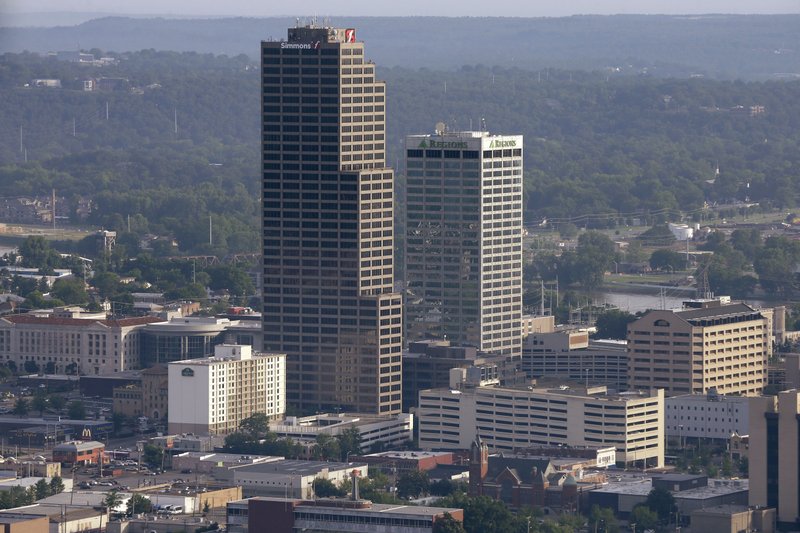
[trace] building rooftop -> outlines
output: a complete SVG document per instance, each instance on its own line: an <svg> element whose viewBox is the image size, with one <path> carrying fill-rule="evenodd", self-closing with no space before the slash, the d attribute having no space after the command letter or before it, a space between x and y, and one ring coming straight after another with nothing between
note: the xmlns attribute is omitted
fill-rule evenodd
<svg viewBox="0 0 800 533"><path fill-rule="evenodd" d="M52 449L55 451L80 452L94 450L98 448L106 448L104 443L96 441L73 441L71 442L67 442L57 445Z"/></svg>
<svg viewBox="0 0 800 533"><path fill-rule="evenodd" d="M722 505L705 508L694 511L708 515L723 516L729 516L735 514L749 511L751 508L744 505L738 505L729 504L725 505Z"/></svg>
<svg viewBox="0 0 800 533"><path fill-rule="evenodd" d="M164 321L162 319L154 317L140 317L111 320L107 319L65 318L45 317L28 314L6 316L1 319L14 324L48 325L55 326L90 327L96 324L107 327L128 327L140 325L145 325Z"/></svg>
<svg viewBox="0 0 800 533"><path fill-rule="evenodd" d="M748 480L731 480L713 479L708 481L708 485L672 493L675 499L701 500L750 490ZM651 478L633 480L627 478L620 482L611 481L607 485L593 490L598 492L633 495L647 496L653 487Z"/></svg>
<svg viewBox="0 0 800 533"><path fill-rule="evenodd" d="M314 500L298 500L289 498L269 497L252 497L248 500L279 502L298 502L297 508L307 512L317 508L322 512L329 512L334 509L339 509L343 511L359 513L371 513L390 514L404 516L425 517L458 512L462 509L437 507L372 503L368 500L361 500L355 501L343 498L325 498ZM248 499L230 502L236 504L246 504Z"/></svg>
<svg viewBox="0 0 800 533"><path fill-rule="evenodd" d="M363 457L382 457L396 459L421 459L435 457L444 457L452 455L452 452L419 451L386 451L377 453L369 454Z"/></svg>
<svg viewBox="0 0 800 533"><path fill-rule="evenodd" d="M753 313L758 311L747 305L742 303L736 303L711 307L677 311L676 315L688 321L689 320L707 318L717 318L736 315Z"/></svg>
<svg viewBox="0 0 800 533"><path fill-rule="evenodd" d="M366 467L367 465L363 463L349 463L299 460L285 460L279 461L246 465L236 468L236 471L240 472L291 475L301 475L303 476L314 475L324 469L331 471L350 469L354 467Z"/></svg>

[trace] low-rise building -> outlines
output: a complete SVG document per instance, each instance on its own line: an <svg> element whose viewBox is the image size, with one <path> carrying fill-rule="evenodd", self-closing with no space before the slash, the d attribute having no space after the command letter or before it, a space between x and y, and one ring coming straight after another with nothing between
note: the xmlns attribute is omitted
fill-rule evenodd
<svg viewBox="0 0 800 533"><path fill-rule="evenodd" d="M232 467L224 474L229 477L233 485L241 486L245 497L264 496L301 498L310 499L314 498L313 483L316 478L326 479L337 485L350 478L353 471L357 471L362 478L368 475L368 468L366 464L297 460L284 460Z"/></svg>
<svg viewBox="0 0 800 533"><path fill-rule="evenodd" d="M648 476L641 474L627 474L618 474L620 481L610 480L607 484L589 491L584 501L586 511L593 505L611 508L618 517L627 520L635 506L644 503L648 495L653 488L661 487L671 492L678 510L685 523L695 510L722 505L747 505L748 495L748 480L712 479L702 476L674 474L667 474Z"/></svg>
<svg viewBox="0 0 800 533"><path fill-rule="evenodd" d="M151 366L157 364L166 364L180 360L206 358L214 354L215 346L223 343L226 329L235 323L226 318L204 317L178 317L152 324L144 328L142 335L143 349L143 366ZM143 302L145 303L158 304L163 302Z"/></svg>
<svg viewBox="0 0 800 533"><path fill-rule="evenodd" d="M774 508L759 508L740 505L722 505L709 508L697 509L691 512L690 518L691 530L700 532L705 531L712 531L716 533L731 533L750 532L771 533L775 532L776 513Z"/></svg>
<svg viewBox="0 0 800 533"><path fill-rule="evenodd" d="M413 471L429 471L441 465L453 465L454 454L450 452L412 451L387 451L372 454L357 456L353 456L352 460L368 464L370 468L377 468L386 472L390 472L400 475L406 472Z"/></svg>
<svg viewBox="0 0 800 533"><path fill-rule="evenodd" d="M448 514L459 522L463 522L463 509L385 504L375 504L367 500L319 499L311 501L284 497L259 497L228 504L227 520L229 533L259 533L264 531L264 524L270 524L270 533L292 533L298 531L312 531L322 533L361 533L368 532L417 533L433 533L435 522Z"/></svg>
<svg viewBox="0 0 800 533"><path fill-rule="evenodd" d="M194 452L183 452L172 456L172 466L173 470L182 471L187 471L187 473L211 473L218 468L228 468L261 463L283 460L283 457L221 453Z"/></svg>
<svg viewBox="0 0 800 533"><path fill-rule="evenodd" d="M547 457L509 454L489 455L488 446L477 436L470 449L469 484L469 496L488 496L502 501L511 507L518 508L527 506L536 508L555 507L570 511L578 511L580 495L606 481L606 474L602 471L588 471L583 468L594 462L581 458L562 458L558 461L554 461Z"/></svg>
<svg viewBox="0 0 800 533"><path fill-rule="evenodd" d="M727 441L735 434L747 434L749 427L749 402L747 398L735 396L726 396L717 394L712 388L707 394L694 394L669 397L665 399L665 411L666 437L680 444L689 439L707 439L719 441Z"/></svg>
<svg viewBox="0 0 800 533"><path fill-rule="evenodd" d="M87 374L91 375L112 374L139 367L141 329L146 325L161 320L153 317L128 318L124 319L73 318L74 314L67 316L63 313L31 313L0 317L0 362L7 364L11 362L21 369L27 364L52 374Z"/></svg>
<svg viewBox="0 0 800 533"><path fill-rule="evenodd" d="M301 417L289 416L282 420L270 423L269 430L281 437L288 437L300 442L310 444L316 441L317 435L322 434L336 436L351 428L355 428L359 431L361 452L367 452L374 446L381 446L385 448L403 447L413 439L414 418L412 414L404 413L383 416L371 414L345 413L323 413L316 415Z"/></svg>
<svg viewBox="0 0 800 533"><path fill-rule="evenodd" d="M285 408L286 355L280 354L253 354L250 346L238 345L217 345L214 357L177 361L169 364L168 373L169 400L168 405L169 432L174 433L192 433L200 435L232 433L237 430L241 421L256 413L264 413L271 419L283 415Z"/></svg>
<svg viewBox="0 0 800 533"><path fill-rule="evenodd" d="M428 450L467 450L478 435L493 452L512 452L519 449L542 446L615 447L617 461L624 464L638 463L661 468L664 464L664 395L662 390L647 392L631 391L618 394L609 393L605 386L589 387L561 385L518 388L496 387L424 390L420 395L420 406L417 412L419 424L419 447Z"/></svg>
<svg viewBox="0 0 800 533"><path fill-rule="evenodd" d="M53 462L65 463L73 465L78 464L99 464L104 458L105 444L95 441L74 441L57 445L53 449Z"/></svg>

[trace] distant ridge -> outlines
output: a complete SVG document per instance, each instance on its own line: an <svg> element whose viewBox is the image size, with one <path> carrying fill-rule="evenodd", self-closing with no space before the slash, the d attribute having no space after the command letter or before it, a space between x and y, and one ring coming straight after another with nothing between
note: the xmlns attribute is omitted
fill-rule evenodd
<svg viewBox="0 0 800 533"><path fill-rule="evenodd" d="M607 16L592 15L554 18L335 17L332 24L357 28L359 38L370 42L370 57L383 66L422 67L436 69L454 69L466 64L479 64L534 69L547 68L597 70L605 68L628 68L650 75L683 77L695 75L727 79L766 79L800 72L800 15L621 15ZM0 32L0 52L19 52L25 50L39 52L80 48L120 52L151 49L234 55L244 54L256 58L259 40L284 37L286 28L295 24L295 19L289 17L188 19L106 17L71 26L48 28L3 28Z"/></svg>

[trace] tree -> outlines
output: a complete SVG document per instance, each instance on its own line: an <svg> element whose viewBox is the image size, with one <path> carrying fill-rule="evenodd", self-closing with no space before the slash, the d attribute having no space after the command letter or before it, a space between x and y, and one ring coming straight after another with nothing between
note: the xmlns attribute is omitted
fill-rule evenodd
<svg viewBox="0 0 800 533"><path fill-rule="evenodd" d="M316 438L316 442L312 449L312 455L315 459L322 460L339 459L341 456L341 452L338 440L327 434L318 434Z"/></svg>
<svg viewBox="0 0 800 533"><path fill-rule="evenodd" d="M634 506L629 523L635 523L637 531L644 531L648 529L656 529L659 521L659 517L657 513L645 505L642 504Z"/></svg>
<svg viewBox="0 0 800 533"><path fill-rule="evenodd" d="M666 224L660 224L652 227L639 235L638 238L645 246L668 246L672 244L676 241L675 237Z"/></svg>
<svg viewBox="0 0 800 533"><path fill-rule="evenodd" d="M161 465L163 458L164 451L161 447L151 444L145 444L143 451L143 459L146 464L153 466L157 466Z"/></svg>
<svg viewBox="0 0 800 533"><path fill-rule="evenodd" d="M23 398L18 398L15 403L12 413L19 416L26 416L29 410L29 405L27 400Z"/></svg>
<svg viewBox="0 0 800 533"><path fill-rule="evenodd" d="M63 396L57 395L52 395L48 397L48 401L52 409L59 411L63 409L66 404L66 400Z"/></svg>
<svg viewBox="0 0 800 533"><path fill-rule="evenodd" d="M19 247L19 253L22 258L22 266L50 270L58 266L60 257L57 252L51 248L50 243L40 236L28 236Z"/></svg>
<svg viewBox="0 0 800 533"><path fill-rule="evenodd" d="M46 395L42 393L38 392L34 396L32 400L31 405L34 410L39 411L40 416L42 416L44 411L48 406L48 399Z"/></svg>
<svg viewBox="0 0 800 533"><path fill-rule="evenodd" d="M430 484L427 472L415 470L409 470L401 475L397 481L397 492L399 497L404 498L417 498L423 494L429 493Z"/></svg>
<svg viewBox="0 0 800 533"><path fill-rule="evenodd" d="M669 249L657 249L651 255L649 261L650 266L655 270L667 270L671 271L682 270L686 268L686 260L684 255Z"/></svg>
<svg viewBox="0 0 800 533"><path fill-rule="evenodd" d="M83 402L79 400L75 400L70 402L68 408L68 415L70 419L77 420L81 420L85 419L86 415L86 410L85 406Z"/></svg>
<svg viewBox="0 0 800 533"><path fill-rule="evenodd" d="M331 480L323 478L315 478L312 484L312 487L315 495L320 498L337 497L346 496L346 492L337 487Z"/></svg>
<svg viewBox="0 0 800 533"><path fill-rule="evenodd" d="M617 533L619 529L617 520L612 509L608 508L601 508L596 504L591 507L588 520L589 530L592 531L596 531L599 533Z"/></svg>
<svg viewBox="0 0 800 533"><path fill-rule="evenodd" d="M494 499L486 496L469 497L462 493L456 493L439 501L438 505L444 507L460 508L464 510L464 518L463 527L467 533L502 533L526 531L522 528L526 521L517 519L503 502Z"/></svg>
<svg viewBox="0 0 800 533"><path fill-rule="evenodd" d="M636 320L636 316L628 312L617 309L610 309L602 312L597 318L596 322L597 332L594 336L601 339L627 339L627 325Z"/></svg>
<svg viewBox="0 0 800 533"><path fill-rule="evenodd" d="M264 413L254 413L254 414L242 420L239 425L239 429L257 439L261 435L265 434L269 429L269 417Z"/></svg>
<svg viewBox="0 0 800 533"><path fill-rule="evenodd" d="M447 512L440 518L436 519L432 529L433 533L466 533L462 522L459 521L454 518Z"/></svg>
<svg viewBox="0 0 800 533"><path fill-rule="evenodd" d="M113 489L109 491L103 499L102 504L108 513L118 508L121 504L123 500L117 489Z"/></svg>
<svg viewBox="0 0 800 533"><path fill-rule="evenodd" d="M35 500L40 500L48 497L51 495L50 488L50 484L44 479L40 479L32 488L34 492L35 496Z"/></svg>
<svg viewBox="0 0 800 533"><path fill-rule="evenodd" d="M659 519L663 522L668 522L671 516L677 509L674 497L670 491L660 487L656 487L649 492L644 504L658 515Z"/></svg>
<svg viewBox="0 0 800 533"><path fill-rule="evenodd" d="M62 478L60 476L56 476L51 479L50 484L50 493L54 495L63 492L65 488Z"/></svg>
<svg viewBox="0 0 800 533"><path fill-rule="evenodd" d="M357 427L353 426L346 429L336 437L340 450L341 456L341 460L346 461L349 456L360 453L360 446L361 440L360 433Z"/></svg>
<svg viewBox="0 0 800 533"><path fill-rule="evenodd" d="M53 284L51 295L56 298L62 301L67 305L80 304L84 304L88 302L89 298L85 288L85 284L83 280L79 279L72 279L58 278Z"/></svg>
<svg viewBox="0 0 800 533"><path fill-rule="evenodd" d="M130 515L145 513L144 514L152 512L153 506L151 500L145 496L139 493L132 494L127 503L127 513Z"/></svg>
<svg viewBox="0 0 800 533"><path fill-rule="evenodd" d="M26 360L23 366L24 370L29 373L31 374L38 373L40 367L39 366L35 361L31 360Z"/></svg>

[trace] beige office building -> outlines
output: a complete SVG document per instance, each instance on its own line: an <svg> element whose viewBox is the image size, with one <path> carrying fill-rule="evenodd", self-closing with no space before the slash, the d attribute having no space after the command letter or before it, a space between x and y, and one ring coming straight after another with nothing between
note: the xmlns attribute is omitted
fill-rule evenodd
<svg viewBox="0 0 800 533"><path fill-rule="evenodd" d="M188 433L199 435L227 434L237 430L241 421L256 413L265 413L271 420L285 413L285 356L281 354L253 354L250 345L217 345L215 349L215 356L203 359L192 359L174 362L168 365L168 431L173 434Z"/></svg>
<svg viewBox="0 0 800 533"><path fill-rule="evenodd" d="M494 135L487 132L447 132L440 129L436 134L406 136L407 199L405 272L406 280L406 326L408 342L432 339L445 339L457 345L473 346L482 351L517 358L521 356L522 308L522 199L523 136Z"/></svg>
<svg viewBox="0 0 800 533"><path fill-rule="evenodd" d="M143 317L116 319L108 319L104 316L85 318L87 314L67 309L57 309L53 311L38 311L0 318L0 363L15 365L19 371L38 372L53 374L107 375L139 368L142 330L145 326L163 320L155 317Z"/></svg>
<svg viewBox="0 0 800 533"><path fill-rule="evenodd" d="M686 302L694 307L687 307L680 311L654 310L628 325L628 380L630 389L663 388L668 396L688 394L706 394L712 387L721 395L759 396L767 382L767 361L772 351L771 338L771 310L757 310L743 303L726 303L723 299Z"/></svg>
<svg viewBox="0 0 800 533"><path fill-rule="evenodd" d="M262 41L263 257L263 350L287 354L287 403L304 413L336 410L393 415L401 411L401 379L402 317L401 296L393 291L394 213L393 170L386 167L385 83L375 79L375 65L364 57L364 43L357 40L355 30L310 26L289 28L287 40Z"/></svg>
<svg viewBox="0 0 800 533"><path fill-rule="evenodd" d="M420 405L417 411L420 449L429 450L467 449L478 434L492 452L509 452L529 448L560 446L587 447L615 447L617 461L626 464L661 468L664 464L664 395L662 390L646 392L609 393L605 387L561 387L551 388L469 387L426 390L420 393Z"/></svg>
<svg viewBox="0 0 800 533"><path fill-rule="evenodd" d="M790 390L779 393L777 397L769 396L750 399L749 498L750 505L777 508L777 521L793 531L800 517L800 390Z"/></svg>

